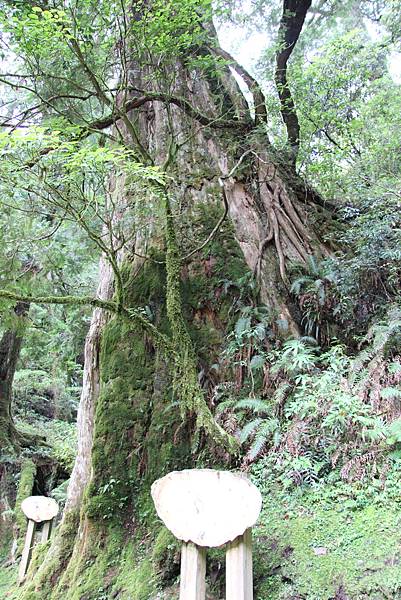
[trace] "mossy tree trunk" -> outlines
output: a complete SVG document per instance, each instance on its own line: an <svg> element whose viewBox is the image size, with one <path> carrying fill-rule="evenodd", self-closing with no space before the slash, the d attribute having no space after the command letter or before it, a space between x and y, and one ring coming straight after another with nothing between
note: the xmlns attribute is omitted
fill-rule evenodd
<svg viewBox="0 0 401 600"><path fill-rule="evenodd" d="M139 201L124 196L124 185L116 186L117 202L140 221L144 211L147 224L120 256L125 302L131 309L143 308L160 331L173 338L178 326L166 296L169 279L169 236L173 229L179 257L176 262L181 278L179 293L203 391L211 407L213 386L228 373L216 377L211 366L218 363L229 324L229 310L234 298L222 294L222 280L235 281L251 271L260 283L260 300L269 308L272 328L281 336L298 335L299 325L289 292L288 267L293 262L305 262L311 254L325 255L328 251L317 230L322 215L318 199L297 177L292 163L278 156L268 140L262 113L257 105L255 121L226 63L206 73L198 70L181 57L173 65L130 58L123 75L129 74L124 97L146 90L150 98L117 122L125 143L151 158L153 164L164 165L168 178L167 188L171 211L167 221L158 219L157 195L143 191ZM194 430L194 415L182 419L173 390L172 364L150 337L117 316L109 318L99 309L95 310L87 340L84 385L78 419L79 448L63 522L41 567L19 596L24 600L36 598L39 591L50 600L91 600L100 589L109 597L152 598L152 577L148 575L149 563L145 560L143 574L134 569L141 557L140 547L151 529L157 527L148 490L153 480L173 469L202 464L228 465L228 454ZM99 296L107 300L113 293L113 273L103 262ZM186 100L198 115L210 115L207 125L167 99L172 96ZM218 47L210 27L210 46ZM231 122L223 126L222 112ZM121 555L118 544L126 547ZM146 584L140 578L146 572Z"/></svg>
<svg viewBox="0 0 401 600"><path fill-rule="evenodd" d="M0 342L0 453L12 450L18 449L19 445L20 437L15 427L12 415L12 388L14 377L23 339L22 333L23 329L23 321L29 310L29 304L25 302L18 302L14 309L16 320L14 327L7 329L4 333Z"/></svg>

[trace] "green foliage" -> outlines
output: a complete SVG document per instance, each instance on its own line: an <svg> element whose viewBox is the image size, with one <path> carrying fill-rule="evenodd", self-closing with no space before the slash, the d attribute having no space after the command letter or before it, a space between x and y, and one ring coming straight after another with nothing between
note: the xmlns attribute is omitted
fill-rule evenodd
<svg viewBox="0 0 401 600"><path fill-rule="evenodd" d="M31 455L35 458L36 453L41 458L49 457L59 465L60 469L67 473L71 473L76 457L77 441L77 431L75 423L70 423L56 419L47 419L39 416L35 413L31 413L25 415L23 419L16 417L16 423L21 434L33 437L40 436L44 441L44 446L29 450L24 452Z"/></svg>
<svg viewBox="0 0 401 600"><path fill-rule="evenodd" d="M77 432L75 423L68 423L56 420L52 420L47 429L47 442L52 446L52 453L58 464L62 466L68 473L71 473L75 461L77 448Z"/></svg>
<svg viewBox="0 0 401 600"><path fill-rule="evenodd" d="M51 493L51 497L55 499L61 508L63 510L67 499L67 492L70 481L69 478L62 483L55 488L52 489Z"/></svg>
<svg viewBox="0 0 401 600"><path fill-rule="evenodd" d="M334 276L337 314L348 330L357 330L356 323L363 329L371 318L380 314L381 307L389 299L394 299L399 293L400 234L399 221L399 184L401 175L399 161L400 97L399 86L388 73L385 62L392 56L393 46L386 32L381 39L372 39L364 29L358 28L346 31L339 31L319 48L319 52L306 64L302 56L292 68L291 77L302 127L302 144L298 161L301 172L327 197L333 198L339 207L342 229L334 234L334 242L340 244L336 257L326 264L326 272Z"/></svg>
<svg viewBox="0 0 401 600"><path fill-rule="evenodd" d="M162 54L165 59L175 60L182 55L187 55L189 51L204 44L207 38L203 25L211 16L211 5L209 0L191 0L184 2L173 0L167 3L159 1L154 2L151 8L141 0L136 0L134 5L137 13L141 15L141 19L137 24L133 23L133 33L138 36L137 39L145 41L145 49Z"/></svg>
<svg viewBox="0 0 401 600"><path fill-rule="evenodd" d="M347 356L343 346L332 344L326 352L306 339L287 340L280 349L265 349L256 355L255 369L263 371L263 379L251 380L252 397L242 397L247 387L237 391L227 385L219 387L217 413L222 422L238 433L241 442L247 449L246 460L251 462L261 455L268 455L276 465L276 475L286 486L342 477L346 480L353 480L385 470L390 456L395 456L400 442L398 413L393 407L401 393L399 359L393 355L399 345L400 325L398 308L393 307L389 312L386 320L373 326L365 340L366 346L354 357ZM242 341L244 357L252 352L253 336ZM240 321L240 333L247 330Z"/></svg>
<svg viewBox="0 0 401 600"><path fill-rule="evenodd" d="M3 595L3 597L7 597L7 595L10 591L14 590L17 582L17 572L15 568L10 567L6 568L0 567L0 591Z"/></svg>
<svg viewBox="0 0 401 600"><path fill-rule="evenodd" d="M333 297L332 287L335 282L335 273L330 270L330 264L318 261L313 256L309 256L306 266L302 265L298 269L301 274L292 280L291 291L296 298L302 313L302 317L301 322L306 336L313 337L320 343L328 343L332 334L333 325L329 320L336 314L335 301ZM293 270L295 275L296 269Z"/></svg>
<svg viewBox="0 0 401 600"><path fill-rule="evenodd" d="M79 386L74 386L68 387L65 378L56 376L59 374L49 374L49 372L43 370L19 369L15 375L14 398L15 402L14 407L15 414L22 419L28 419L34 413L48 417L63 418L70 421L76 412L78 402ZM31 342L29 332L27 338L28 343ZM79 372L74 372L78 380Z"/></svg>
<svg viewBox="0 0 401 600"><path fill-rule="evenodd" d="M31 11L21 15L14 15L9 22L9 30L13 31L17 45L25 51L28 55L36 52L39 58L48 55L49 49L53 52L61 52L65 47L66 29L68 22L67 14L62 10L56 8L52 8L45 10L38 6L33 6Z"/></svg>
<svg viewBox="0 0 401 600"><path fill-rule="evenodd" d="M399 87L390 77L385 66L397 42L399 19L395 2L334 2L314 4L288 72L301 124L302 142L296 168L338 208L335 235L327 227L326 213L322 210L322 236L335 253L329 260L312 259L292 273L293 312L309 337L281 343L274 338L275 317L260 306L256 281L245 270L227 223L190 261L183 261L213 229L222 209L208 210L213 189L202 184L218 180L218 160L195 156L198 136L227 149L228 165L253 142L252 134L233 142L228 133L197 126L184 141L177 127L179 107L163 102L171 137L157 140L159 121L155 119L142 146L139 142L137 112L124 113L124 101L148 88L174 94L191 88L197 105L212 113L233 111L225 61L215 61L209 51L212 6L208 0L137 2L74 0L37 8L28 2L1 2L1 24L12 56L18 61L15 74L0 77L12 92L2 117L7 133L0 134L1 282L14 291L56 296L94 295L95 260L103 252L115 274L115 302L124 319L114 316L107 324L101 342L101 392L96 406L92 481L83 502L82 555L73 551L78 516L62 527L60 539L37 581L21 592L25 600L39 597L104 600L115 595L144 599L156 597L155 573L171 583L176 575L176 549L164 530L157 537L151 560L147 555L145 524L154 526L154 511L148 496L150 480L191 460L188 444L194 422L227 443L232 433L242 442L246 461L251 463L269 504L261 526L256 571L259 598L288 598L380 597L399 594L399 565L392 562L391 551L397 545L398 512L392 503L400 494L400 321L397 307L387 310L399 291L399 135L401 110ZM80 387L83 340L89 313L79 307L69 314L59 307L53 310L31 309L31 330L27 333L15 384L16 417L26 432L45 430L50 447L42 452L70 473L75 453L75 427L70 423L36 416L73 418ZM268 88L269 138L278 152L286 146L277 101ZM267 15L269 32L279 23L280 2L254 2L249 9L261 28ZM374 16L392 33L375 41L361 26ZM216 107L206 106L196 84L201 77L216 98ZM248 166L235 173L236 182L254 189ZM148 254L134 275L130 272L131 251ZM191 178L182 177L183 160L198 164ZM238 9L229 2L219 10L235 19ZM191 187L201 192L197 204L187 207ZM167 252L150 252L148 234ZM35 278L24 276L27 263L37 265ZM222 332L227 325L232 330L221 353ZM52 493L64 502L64 483ZM2 314L10 313L11 302L1 301ZM310 499L297 503L308 483ZM210 414L215 403L222 430ZM385 503L380 526L377 498ZM177 196L159 192L163 186L177 191ZM273 484L281 486L281 493L270 496ZM152 163L167 154L163 168ZM314 549L326 547L329 558ZM278 48L270 47L267 63ZM347 511L334 508L343 500ZM136 510L135 535L131 519Z"/></svg>

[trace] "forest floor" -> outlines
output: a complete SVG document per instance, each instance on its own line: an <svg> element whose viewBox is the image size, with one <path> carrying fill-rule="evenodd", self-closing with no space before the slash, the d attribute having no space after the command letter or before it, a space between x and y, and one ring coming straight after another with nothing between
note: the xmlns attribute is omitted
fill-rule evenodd
<svg viewBox="0 0 401 600"><path fill-rule="evenodd" d="M280 488L275 490L261 479L262 472L260 468L254 479L263 492L263 511L254 532L254 566L255 600L399 600L401 596L401 513L399 500L385 496L380 491L357 484L350 485L340 484L304 489L298 488L289 493ZM0 597L9 600L15 598L18 589L16 581L17 567L0 568ZM221 597L224 586L224 573L222 572L209 588L210 598L216 600ZM178 588L174 583L165 596L159 592L156 598L175 598ZM131 598L130 592L117 596L121 600L156 600L152 598ZM224 558L222 551L217 551L217 561ZM216 561L212 551L211 562Z"/></svg>
<svg viewBox="0 0 401 600"><path fill-rule="evenodd" d="M16 585L17 567L10 567L4 568L0 567L0 598L8 598L11 592L16 589Z"/></svg>
<svg viewBox="0 0 401 600"><path fill-rule="evenodd" d="M374 502L362 488L339 486L290 495L284 498L282 494L264 494L264 508L258 525L255 529L255 581L258 600L358 600L367 599L382 600L386 599L399 600L401 596L401 514L399 501L391 500L381 501L380 494Z"/></svg>

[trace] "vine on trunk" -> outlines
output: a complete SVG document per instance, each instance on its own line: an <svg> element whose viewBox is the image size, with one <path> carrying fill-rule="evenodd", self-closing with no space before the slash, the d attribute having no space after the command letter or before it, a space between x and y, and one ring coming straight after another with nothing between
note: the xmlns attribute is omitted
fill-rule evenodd
<svg viewBox="0 0 401 600"><path fill-rule="evenodd" d="M202 428L230 451L235 451L238 447L236 440L221 427L215 420L207 404L198 380L198 375L195 351L187 327L183 312L181 290L181 273L182 263L175 232L174 219L167 190L164 187L161 191L165 214L166 254L167 289L166 302L167 314L172 331L172 341L175 352L175 362L174 387L181 401L181 411L183 419L187 411L196 413L196 421L198 429Z"/></svg>

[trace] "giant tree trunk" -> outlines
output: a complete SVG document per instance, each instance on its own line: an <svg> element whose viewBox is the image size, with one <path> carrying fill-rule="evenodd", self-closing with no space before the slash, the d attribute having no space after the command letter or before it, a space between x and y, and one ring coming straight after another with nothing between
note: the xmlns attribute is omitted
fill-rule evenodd
<svg viewBox="0 0 401 600"><path fill-rule="evenodd" d="M14 309L17 322L14 327L5 331L0 342L0 460L1 454L11 448L16 449L19 445L19 437L13 421L12 412L12 388L15 371L21 348L23 338L21 326L18 321L23 319L27 315L29 308L29 304L22 302L18 302Z"/></svg>
<svg viewBox="0 0 401 600"><path fill-rule="evenodd" d="M248 113L248 126L228 129L200 124L178 106L158 99L127 115L136 126L142 147L158 165L165 164L174 141L178 150L171 159L168 171L171 204L182 261L182 300L189 331L197 353L199 374L206 396L218 380L211 375L210 367L218 362L229 321L229 309L234 299L222 296L222 279L234 281L250 270L259 279L261 301L270 308L271 324L277 335L298 335L299 327L290 297L287 278L288 264L305 261L311 253L324 254L326 250L314 228L316 217L309 192L297 178L291 164L280 163L261 126L254 126L247 105L227 67L209 78L189 70L183 57L174 63L175 78L171 80L171 65L165 65L165 80L160 75L163 65L129 63L130 88L185 98L201 113L220 121L219 103L235 119ZM153 480L171 470L195 464L201 449L204 463L222 465L227 455L194 432L191 417L183 422L176 406L168 357L160 353L151 338L115 316L108 320L96 309L86 343L84 385L78 417L79 451L69 490L69 498L62 525L41 568L20 597L31 600L39 593L50 600L91 600L98 589L106 589L109 597L152 598L152 564L137 550L157 527L148 490ZM167 317L164 227L153 220L150 227L138 237L134 247L124 248L124 288L131 307L147 307L160 330L169 335L174 325ZM112 292L112 271L102 268L99 296L107 298ZM230 218L220 223L210 244L203 246L224 212L226 202ZM127 144L136 145L125 122L118 124ZM136 208L120 193L119 201L132 211ZM142 203L150 202L143 193ZM220 380L228 376L220 372Z"/></svg>

